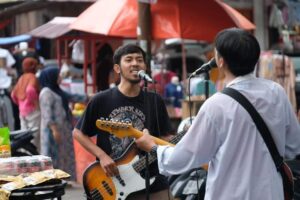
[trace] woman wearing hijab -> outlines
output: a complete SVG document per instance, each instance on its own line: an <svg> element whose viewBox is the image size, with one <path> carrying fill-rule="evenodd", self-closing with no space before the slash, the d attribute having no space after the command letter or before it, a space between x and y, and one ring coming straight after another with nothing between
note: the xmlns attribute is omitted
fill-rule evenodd
<svg viewBox="0 0 300 200"><path fill-rule="evenodd" d="M59 75L59 69L55 67L49 67L42 70L39 79L42 89L39 96L40 105L41 113L41 154L48 156L52 158L54 168L60 169L70 174L72 180L76 180L74 151L72 133L72 118L71 113L69 107L69 101L77 102L86 100L86 98L78 95L72 95L62 90L59 86L61 79Z"/></svg>
<svg viewBox="0 0 300 200"><path fill-rule="evenodd" d="M23 73L18 80L17 83L12 91L11 96L14 103L18 105L20 121L22 130L29 129L38 128L34 136L34 143L39 151L40 147L40 134L39 130L40 126L40 120L39 97L39 84L38 80L35 75L38 69L38 61L34 58L28 57L23 60L22 65Z"/></svg>

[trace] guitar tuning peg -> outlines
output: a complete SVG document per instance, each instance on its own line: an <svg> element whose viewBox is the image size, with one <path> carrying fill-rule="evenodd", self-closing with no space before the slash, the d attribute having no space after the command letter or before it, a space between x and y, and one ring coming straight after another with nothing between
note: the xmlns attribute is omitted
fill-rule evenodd
<svg viewBox="0 0 300 200"><path fill-rule="evenodd" d="M121 125L123 130L124 129L126 128L126 125L123 121Z"/></svg>

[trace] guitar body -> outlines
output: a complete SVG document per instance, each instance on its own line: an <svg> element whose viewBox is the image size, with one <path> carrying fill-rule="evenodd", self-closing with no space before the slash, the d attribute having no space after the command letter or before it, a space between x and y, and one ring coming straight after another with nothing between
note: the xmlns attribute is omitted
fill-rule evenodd
<svg viewBox="0 0 300 200"><path fill-rule="evenodd" d="M284 199L287 200L293 200L294 192L294 179L293 174L291 170L287 164L285 163L284 162L282 167L283 169L283 173L285 174L282 174L284 190Z"/></svg>
<svg viewBox="0 0 300 200"><path fill-rule="evenodd" d="M97 161L88 166L83 175L83 181L84 189L86 193L91 199L96 200L125 200L129 194L140 190L145 189L145 179L143 179L139 173L137 173L133 167L133 163L134 163L140 159L137 155L137 151L134 145L131 145L124 155L122 155L120 159L116 160L120 175L119 176L109 177L106 175L99 162ZM150 178L150 184L152 184L155 178Z"/></svg>
<svg viewBox="0 0 300 200"><path fill-rule="evenodd" d="M83 175L83 185L86 193L89 199L96 200L124 200L132 193L145 189L145 180L140 174L141 170L145 169L145 155L143 158L139 158L137 148L133 142L121 157L115 161L119 171L120 176L109 177L105 174L99 162L95 162L88 167L85 171ZM96 121L96 125L99 129L103 130L120 138L129 137L140 138L144 133L132 127L132 124L124 122L109 121L107 120L100 119ZM163 145L167 145L174 146L174 144L168 142L156 137L152 136L156 144ZM174 137L173 143L177 143L182 136L184 135L185 131L184 131ZM149 155L149 165L156 160L156 156ZM150 178L150 185L154 182L155 178Z"/></svg>

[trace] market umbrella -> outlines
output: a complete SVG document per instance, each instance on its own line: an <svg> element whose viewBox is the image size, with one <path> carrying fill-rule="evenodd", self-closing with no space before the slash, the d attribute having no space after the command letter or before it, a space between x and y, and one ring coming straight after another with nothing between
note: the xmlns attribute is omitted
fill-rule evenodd
<svg viewBox="0 0 300 200"><path fill-rule="evenodd" d="M255 25L252 23L237 11L228 5L218 0L158 0L156 4L151 4L152 39L158 39L177 38L188 39L212 41L215 37L216 33L225 28L232 27L237 27L248 30L255 29ZM73 29L88 32L112 36L118 36L130 38L137 38L138 11L137 0L99 0L92 5L77 17L77 19L69 26Z"/></svg>
<svg viewBox="0 0 300 200"><path fill-rule="evenodd" d="M247 30L254 30L256 26L237 11L228 5L218 0L158 0L157 3L151 5L151 27L152 33L151 38L156 39L178 38L199 40L212 41L217 33L224 28L233 27L238 27ZM137 38L138 8L137 0L99 0L93 4L77 17L77 19L69 26L72 29L111 36L119 36L127 38ZM182 77L186 78L186 68L184 50L183 53L183 72Z"/></svg>

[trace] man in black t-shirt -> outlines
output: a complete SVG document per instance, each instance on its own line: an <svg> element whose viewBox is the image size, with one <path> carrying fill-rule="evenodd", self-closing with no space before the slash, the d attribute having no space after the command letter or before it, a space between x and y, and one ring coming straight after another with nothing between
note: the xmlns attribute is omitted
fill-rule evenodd
<svg viewBox="0 0 300 200"><path fill-rule="evenodd" d="M120 164L115 163L117 159L126 159L128 149L136 148L133 143L133 139L128 137L120 139L109 133L101 130L96 127L96 120L103 118L115 121L124 121L131 122L133 127L141 131L146 128L156 137L167 139L171 131L171 126L164 102L160 96L151 92L146 93L140 89L140 80L138 73L141 70L146 70L145 57L145 53L140 47L130 44L118 48L115 53L113 58L114 62L114 71L120 75L120 83L117 87L103 91L97 94L92 98L87 107L84 114L78 122L73 132L74 137L82 146L96 157L107 176L112 177L117 177L115 187L118 187L118 180L122 186L124 191L120 192L120 188L116 188L116 195L121 195L123 200L125 194L130 196L126 199L145 199L145 190L132 194L137 190L133 188L145 189L145 180L140 178L140 174L133 170L133 173L127 171L134 168L135 162L130 162L126 168L126 173L119 169ZM166 178L158 174L157 163L155 162L149 166L150 177L156 177L150 187L150 199L170 199L168 191L168 184ZM97 135L97 146L92 142L89 137ZM95 192L103 196L105 192L99 189ZM142 171L142 178L145 172ZM139 157L143 156L142 153Z"/></svg>

